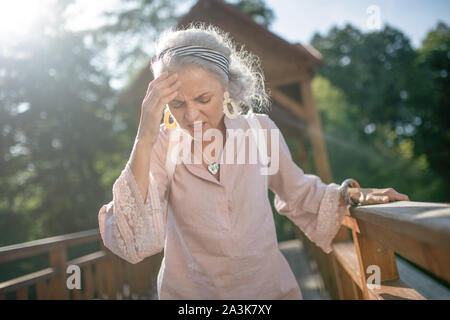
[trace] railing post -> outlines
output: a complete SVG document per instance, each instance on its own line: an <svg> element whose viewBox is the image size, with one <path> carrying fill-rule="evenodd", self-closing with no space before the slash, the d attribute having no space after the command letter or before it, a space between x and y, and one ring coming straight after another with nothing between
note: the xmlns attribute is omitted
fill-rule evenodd
<svg viewBox="0 0 450 320"><path fill-rule="evenodd" d="M117 299L123 299L124 295L123 285L124 285L123 275L122 260L118 256L114 255L112 255L113 267L113 271L115 280L116 288L116 295Z"/></svg>
<svg viewBox="0 0 450 320"><path fill-rule="evenodd" d="M372 299L372 297L369 293L367 285L367 272L369 266L375 266L379 268L380 272L380 286L383 281L400 279L395 259L395 255L393 251L389 249L377 242L353 230L352 229L356 253L358 258L362 283L363 299Z"/></svg>
<svg viewBox="0 0 450 320"><path fill-rule="evenodd" d="M106 291L108 296L108 300L116 300L117 298L117 294L116 290L114 274L113 269L113 262L112 258L109 254L106 258L104 263L106 283Z"/></svg>
<svg viewBox="0 0 450 320"><path fill-rule="evenodd" d="M94 264L95 268L94 276L95 280L95 290L97 297L97 299L101 300L104 299L104 260L99 260L101 261L98 261Z"/></svg>
<svg viewBox="0 0 450 320"><path fill-rule="evenodd" d="M93 299L94 293L94 287L92 273L92 265L90 264L86 264L88 265L83 266L82 270L84 277L85 283L83 300L89 300Z"/></svg>
<svg viewBox="0 0 450 320"><path fill-rule="evenodd" d="M51 286L50 295L51 299L67 300L69 297L66 282L67 254L65 245L59 245L51 250L49 253L50 265L53 268L60 271L58 275L51 279L50 288Z"/></svg>
<svg viewBox="0 0 450 320"><path fill-rule="evenodd" d="M44 300L48 299L48 295L47 282L46 280L42 280L37 283L37 299L40 300Z"/></svg>
<svg viewBox="0 0 450 320"><path fill-rule="evenodd" d="M16 291L17 299L18 300L28 300L28 287L24 287L22 288L21 288Z"/></svg>

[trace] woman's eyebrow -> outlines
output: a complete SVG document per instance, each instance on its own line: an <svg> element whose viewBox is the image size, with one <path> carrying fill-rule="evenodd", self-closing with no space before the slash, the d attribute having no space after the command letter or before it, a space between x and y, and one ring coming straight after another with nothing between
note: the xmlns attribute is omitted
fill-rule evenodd
<svg viewBox="0 0 450 320"><path fill-rule="evenodd" d="M211 92L205 92L201 94L196 98L193 100L197 100L199 99L203 96ZM178 102L183 103L185 102L180 100L174 99L173 100L174 102Z"/></svg>

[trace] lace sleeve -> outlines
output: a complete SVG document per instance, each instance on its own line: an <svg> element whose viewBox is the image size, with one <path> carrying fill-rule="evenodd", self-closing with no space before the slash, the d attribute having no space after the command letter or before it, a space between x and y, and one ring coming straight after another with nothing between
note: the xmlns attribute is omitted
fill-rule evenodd
<svg viewBox="0 0 450 320"><path fill-rule="evenodd" d="M150 256L159 252L164 248L165 234L165 197L168 179L165 169L161 162L162 155L158 152L162 151L162 143L159 138L152 151L149 178L149 187L145 203L128 162L115 182L112 189L113 199L110 203L102 206L98 215L100 232L104 245L115 254L128 261L135 264Z"/></svg>
<svg viewBox="0 0 450 320"><path fill-rule="evenodd" d="M339 187L336 183L324 184L318 176L310 174L305 174L302 169L298 167L292 159L290 152L283 135L279 131L278 150L272 150L271 145L270 130L279 130L276 125L268 116L264 115L261 120L268 130L268 152L271 159L277 159L279 163L277 172L268 176L268 186L275 194L274 205L279 214L287 216L292 222L296 224L305 235L325 252L328 253L332 251L331 244L339 229L347 209L346 204L340 193ZM272 157L272 152L278 152L278 156Z"/></svg>

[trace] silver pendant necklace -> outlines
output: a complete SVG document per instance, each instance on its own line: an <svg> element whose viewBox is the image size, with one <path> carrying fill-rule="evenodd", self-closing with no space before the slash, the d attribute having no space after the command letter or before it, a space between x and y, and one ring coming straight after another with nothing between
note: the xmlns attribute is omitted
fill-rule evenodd
<svg viewBox="0 0 450 320"><path fill-rule="evenodd" d="M213 163L208 164L208 166L207 166L210 173L212 173L214 175L218 172L219 168L219 164L217 162L213 162Z"/></svg>
<svg viewBox="0 0 450 320"><path fill-rule="evenodd" d="M219 156L219 157L215 158L218 159L211 162L207 161L205 156L204 158L208 165L207 166L209 172L214 175L217 174L217 173L219 169L219 164L218 162L220 158L220 156L223 150L222 150Z"/></svg>
<svg viewBox="0 0 450 320"><path fill-rule="evenodd" d="M218 172L220 167L218 161L219 160L215 160L211 162L207 160L206 161L206 156L203 156L203 159L204 157L206 164L207 162L207 168L210 173L214 175ZM223 147L220 154L218 158L216 159L220 159L220 155L221 155L223 151ZM199 141L203 141L200 139L194 139L192 140ZM194 157L196 157L195 152L194 153ZM203 155L203 153L201 154Z"/></svg>

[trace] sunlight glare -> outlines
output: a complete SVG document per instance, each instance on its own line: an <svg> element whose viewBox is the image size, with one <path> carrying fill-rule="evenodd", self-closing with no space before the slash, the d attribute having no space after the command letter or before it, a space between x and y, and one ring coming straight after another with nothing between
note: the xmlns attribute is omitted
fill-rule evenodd
<svg viewBox="0 0 450 320"><path fill-rule="evenodd" d="M18 36L23 36L30 33L33 25L39 17L40 2L41 1L19 0L0 0L0 40L10 40Z"/></svg>

